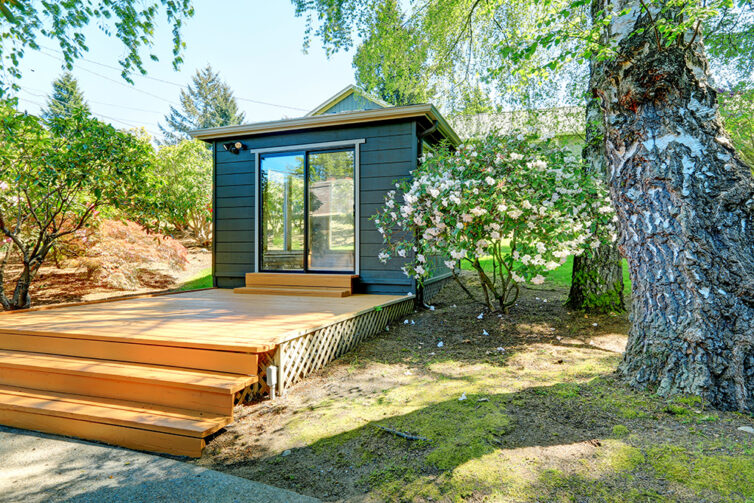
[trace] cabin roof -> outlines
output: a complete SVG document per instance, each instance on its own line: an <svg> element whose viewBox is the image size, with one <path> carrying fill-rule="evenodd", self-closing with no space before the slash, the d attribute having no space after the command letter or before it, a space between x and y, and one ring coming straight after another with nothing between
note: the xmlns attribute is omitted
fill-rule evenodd
<svg viewBox="0 0 754 503"><path fill-rule="evenodd" d="M317 115L248 124L201 129L190 131L189 135L193 138L205 141L211 141L237 137L305 130L329 127L353 125L375 122L403 119L423 119L431 124L437 123L439 132L455 146L461 143L460 137L435 107L430 104L413 105Z"/></svg>

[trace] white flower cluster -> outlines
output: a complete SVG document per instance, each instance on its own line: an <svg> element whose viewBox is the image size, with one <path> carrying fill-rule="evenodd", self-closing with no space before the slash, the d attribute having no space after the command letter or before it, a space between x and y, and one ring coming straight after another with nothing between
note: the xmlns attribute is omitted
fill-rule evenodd
<svg viewBox="0 0 754 503"><path fill-rule="evenodd" d="M395 185L400 190L387 192L384 206L373 219L386 244L378 259L384 262L395 256L405 261L403 268L406 274L421 280L431 274L435 263L428 258L439 255L445 268L454 269L490 256L496 272L495 277L505 282L541 284L545 279L544 274L561 266L569 256L595 248L606 239L614 239L616 232L613 211L604 188L583 179L578 162L564 151L541 146L528 135L514 138L493 137L460 145L455 151L441 149L435 154L425 154L412 180Z"/></svg>

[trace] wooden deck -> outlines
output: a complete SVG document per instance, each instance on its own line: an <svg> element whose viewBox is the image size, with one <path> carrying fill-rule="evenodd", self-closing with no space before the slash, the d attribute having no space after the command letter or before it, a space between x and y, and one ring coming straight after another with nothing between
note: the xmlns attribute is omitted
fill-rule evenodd
<svg viewBox="0 0 754 503"><path fill-rule="evenodd" d="M262 393L269 391L265 381L268 366L277 366L278 392L345 352L362 339L383 329L388 322L413 310L411 296L356 295L340 298L239 294L226 290L215 289L0 314L0 424L97 440L133 448L199 457L207 437L232 421L233 403L251 392Z"/></svg>

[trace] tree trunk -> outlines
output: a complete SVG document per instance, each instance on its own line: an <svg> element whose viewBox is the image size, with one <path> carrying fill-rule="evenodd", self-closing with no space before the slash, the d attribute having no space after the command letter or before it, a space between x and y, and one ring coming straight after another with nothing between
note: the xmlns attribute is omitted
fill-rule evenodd
<svg viewBox="0 0 754 503"><path fill-rule="evenodd" d="M26 309L31 306L30 287L35 274L31 267L28 263L24 263L22 272L16 282L16 285L13 296L9 304L9 309L12 310Z"/></svg>
<svg viewBox="0 0 754 503"><path fill-rule="evenodd" d="M574 257L571 287L566 305L573 309L581 310L591 313L598 313L621 312L625 311L623 274L622 267L622 258L616 245L604 245L593 252L592 256L588 257L584 255Z"/></svg>
<svg viewBox="0 0 754 503"><path fill-rule="evenodd" d="M650 15L641 12L638 0L618 0L615 13L629 7L630 13L615 16L608 27L608 37L618 45L619 56L601 66L594 79L593 93L600 97L604 114L611 195L619 214L621 231L619 245L629 264L633 287L633 305L628 346L618 372L632 385L655 388L659 394L690 393L702 396L714 406L725 409L754 410L754 181L749 167L737 155L720 123L716 93L708 81L708 64L700 38L688 33L682 43L665 44L652 26L652 19L659 15L653 7Z"/></svg>
<svg viewBox="0 0 754 503"><path fill-rule="evenodd" d="M570 308L594 313L625 312L622 258L615 244L600 246L591 256L581 255L574 258L571 287L567 304ZM607 163L604 139L604 121L599 103L596 99L588 99L586 106L586 138L583 154L586 167L593 176L607 178ZM590 64L590 88L594 77L595 67L601 64L595 61ZM600 3L596 0L593 3L593 16L597 11L594 7Z"/></svg>

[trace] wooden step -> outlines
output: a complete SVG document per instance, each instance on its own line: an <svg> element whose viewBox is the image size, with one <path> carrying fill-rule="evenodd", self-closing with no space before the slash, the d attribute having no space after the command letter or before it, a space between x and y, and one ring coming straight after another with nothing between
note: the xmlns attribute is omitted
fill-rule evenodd
<svg viewBox="0 0 754 503"><path fill-rule="evenodd" d="M289 287L321 287L353 289L353 285L358 276L347 274L323 274L309 273L305 274L291 273L248 273L246 276L246 287L253 287L261 286L270 287L282 286Z"/></svg>
<svg viewBox="0 0 754 503"><path fill-rule="evenodd" d="M232 415L235 393L256 382L258 377L187 369L35 353L0 350L0 384L9 386L135 401L228 415Z"/></svg>
<svg viewBox="0 0 754 503"><path fill-rule="evenodd" d="M351 295L351 290L344 288L314 287L276 286L249 286L234 288L234 293L243 294L271 295L294 296L336 297L337 298L347 297Z"/></svg>
<svg viewBox="0 0 754 503"><path fill-rule="evenodd" d="M37 431L76 437L142 450L195 457L200 456L205 444L204 438L218 431L232 420L229 416L217 415L132 402L99 398L5 386L0 386L0 424Z"/></svg>
<svg viewBox="0 0 754 503"><path fill-rule="evenodd" d="M43 352L49 354L63 355L79 357L166 366L251 375L257 375L258 357L256 353L250 353L148 344L150 341L127 342L90 339L80 336L68 337L64 335L36 333L20 330L0 329L0 349L29 352Z"/></svg>

